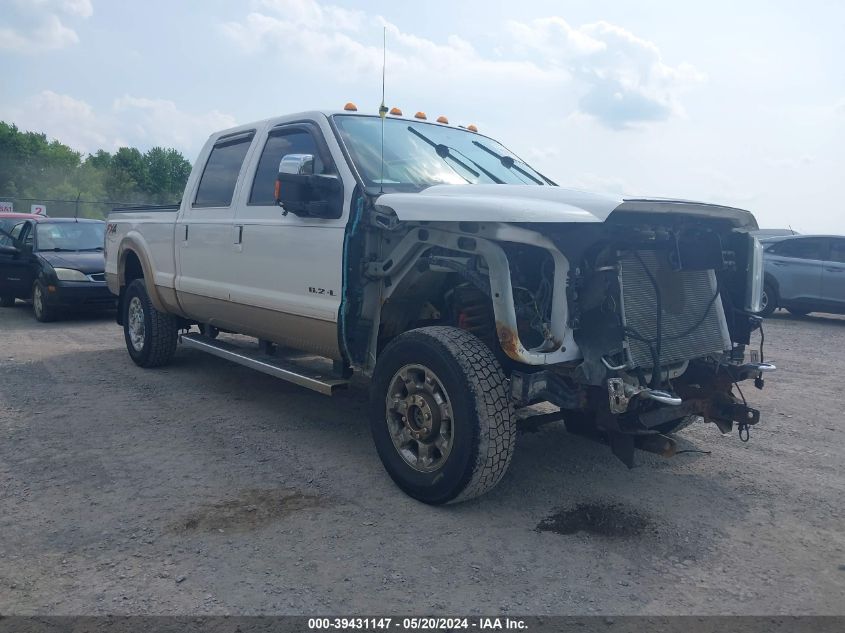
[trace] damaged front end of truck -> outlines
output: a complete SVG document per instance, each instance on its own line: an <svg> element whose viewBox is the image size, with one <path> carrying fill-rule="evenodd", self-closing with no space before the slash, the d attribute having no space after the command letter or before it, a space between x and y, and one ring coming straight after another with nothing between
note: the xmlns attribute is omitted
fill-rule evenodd
<svg viewBox="0 0 845 633"><path fill-rule="evenodd" d="M758 241L748 232L758 228L750 212L728 207L676 200L607 198L553 187L487 186L435 186L416 194L392 193L379 196L370 208L361 251L369 254L359 277L350 279L361 299L347 315L350 332L370 333L347 342L352 361L366 370L391 337L411 327L444 322L473 332L495 351L508 375L511 398L517 408L548 401L558 407L570 430L604 439L627 466L633 466L636 448L670 457L677 449L671 434L695 421L712 422L723 435L737 429L744 440L761 416L745 399L738 383L749 380L762 389L764 374L775 367L764 360L762 347L751 349L752 332L761 328L762 254Z"/></svg>

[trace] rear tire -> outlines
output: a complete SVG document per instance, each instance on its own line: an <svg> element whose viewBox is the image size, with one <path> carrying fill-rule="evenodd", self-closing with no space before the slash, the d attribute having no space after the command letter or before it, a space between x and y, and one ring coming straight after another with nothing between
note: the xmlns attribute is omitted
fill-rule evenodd
<svg viewBox="0 0 845 633"><path fill-rule="evenodd" d="M778 306L779 297L776 288L769 283L765 283L763 293L763 306L761 310L758 314L761 316L766 317L772 315Z"/></svg>
<svg viewBox="0 0 845 633"><path fill-rule="evenodd" d="M16 298L13 296L4 295L6 296L0 296L0 307L13 307L16 302Z"/></svg>
<svg viewBox="0 0 845 633"><path fill-rule="evenodd" d="M144 279L135 279L130 283L124 295L123 312L124 335L128 352L133 361L140 367L151 368L166 365L171 361L176 349L178 337L178 321L175 316L158 311L152 304L147 293Z"/></svg>
<svg viewBox="0 0 845 633"><path fill-rule="evenodd" d="M46 304L46 299L47 293L42 283L36 282L33 286L33 298L32 302L33 308L33 314L36 320L43 323L55 321L58 315L55 309Z"/></svg>
<svg viewBox="0 0 845 633"><path fill-rule="evenodd" d="M434 505L467 500L484 494L499 482L509 466L516 441L515 415L505 389L506 379L500 365L487 345L470 333L453 327L436 326L412 330L397 337L383 351L376 366L371 389L371 429L377 451L389 475L400 488L413 498Z"/></svg>

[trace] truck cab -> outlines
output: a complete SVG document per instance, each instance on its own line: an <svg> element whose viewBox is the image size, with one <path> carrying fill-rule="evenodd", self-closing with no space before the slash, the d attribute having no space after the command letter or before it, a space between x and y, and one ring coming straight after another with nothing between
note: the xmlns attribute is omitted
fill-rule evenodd
<svg viewBox="0 0 845 633"><path fill-rule="evenodd" d="M122 208L111 213L106 234L107 282L120 301L119 317L131 358L144 367L168 363L179 342L329 394L356 372L369 381L373 438L388 473L408 494L428 503L445 503L474 497L494 486L505 472L516 441L514 409L545 401L558 406L569 428L602 437L626 464L633 465L635 448L670 455L675 446L670 433L699 418L712 422L723 432L757 423L760 413L732 393L734 383L753 378L760 387L771 365L745 355L752 331L761 326L762 256L753 215L740 209L683 200L609 197L561 188L501 144L475 129L393 112L386 116L359 114L352 106L340 112L307 112L241 126L212 135L198 157L179 206ZM323 373L296 369L278 355L281 348L331 364ZM245 351L219 332L251 336L257 347Z"/></svg>

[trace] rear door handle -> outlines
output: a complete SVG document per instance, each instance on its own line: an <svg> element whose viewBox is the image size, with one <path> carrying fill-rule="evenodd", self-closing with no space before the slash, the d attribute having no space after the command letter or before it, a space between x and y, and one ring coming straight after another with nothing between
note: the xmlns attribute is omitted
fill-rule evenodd
<svg viewBox="0 0 845 633"><path fill-rule="evenodd" d="M824 269L828 272L833 272L840 273L845 272L845 268L835 268L827 267Z"/></svg>
<svg viewBox="0 0 845 633"><path fill-rule="evenodd" d="M234 245L238 245L242 244L243 238L243 229L244 229L243 225L238 225L234 227Z"/></svg>
<svg viewBox="0 0 845 633"><path fill-rule="evenodd" d="M787 262L779 261L773 261L772 264L776 266L785 266L789 264Z"/></svg>

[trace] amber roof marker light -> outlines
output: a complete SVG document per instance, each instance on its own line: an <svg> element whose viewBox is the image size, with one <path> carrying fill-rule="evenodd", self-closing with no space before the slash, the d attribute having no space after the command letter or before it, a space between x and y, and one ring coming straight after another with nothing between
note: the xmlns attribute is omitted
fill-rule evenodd
<svg viewBox="0 0 845 633"><path fill-rule="evenodd" d="M350 102L347 102L344 107L344 111L350 111L355 112L359 109L357 107L354 103Z"/></svg>
<svg viewBox="0 0 845 633"><path fill-rule="evenodd" d="M419 111L415 113L414 118L422 120L426 120L427 118L425 112L421 111Z"/></svg>
<svg viewBox="0 0 845 633"><path fill-rule="evenodd" d="M478 132L478 130L477 126L473 124L469 124L466 129L469 131L476 133Z"/></svg>
<svg viewBox="0 0 845 633"><path fill-rule="evenodd" d="M389 114L393 116L402 116L403 114L402 110L398 107L394 107L390 109Z"/></svg>
<svg viewBox="0 0 845 633"><path fill-rule="evenodd" d="M436 120L437 123L446 124L450 123L449 122L448 118L446 116L440 115Z"/></svg>

